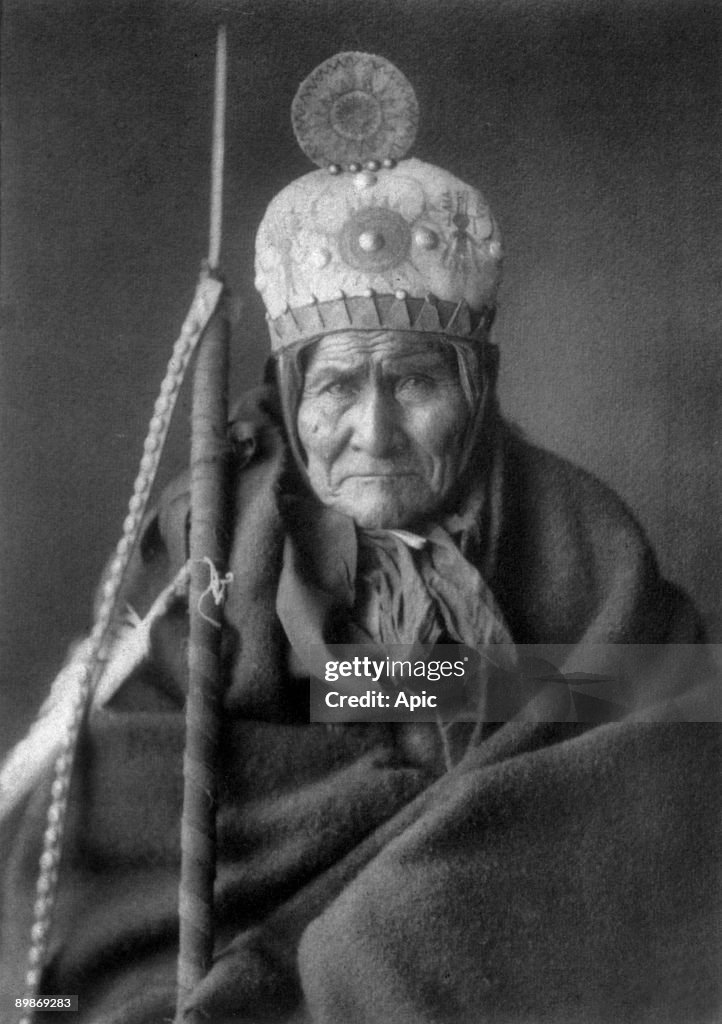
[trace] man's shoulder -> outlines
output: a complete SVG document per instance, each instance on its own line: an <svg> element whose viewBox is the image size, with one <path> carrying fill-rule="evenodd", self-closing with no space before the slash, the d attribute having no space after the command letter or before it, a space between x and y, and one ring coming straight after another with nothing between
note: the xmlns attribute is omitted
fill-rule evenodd
<svg viewBox="0 0 722 1024"><path fill-rule="evenodd" d="M528 529L533 525L536 533L557 532L566 537L574 537L595 544L622 544L626 549L650 550L646 534L626 502L608 485L592 473L566 458L548 450L527 439L517 428L505 424L502 429L504 456L504 501L507 512L521 514Z"/></svg>
<svg viewBox="0 0 722 1024"><path fill-rule="evenodd" d="M581 467L530 442L515 428L504 425L501 432L503 457L498 539L491 583L516 636L539 642L575 642L584 636L605 642L660 642L671 634L674 622L681 615L691 622L685 633L695 633L694 614L685 598L661 578L651 545L632 512L612 488Z"/></svg>
<svg viewBox="0 0 722 1024"><path fill-rule="evenodd" d="M285 466L285 448L281 415L275 388L262 385L243 392L231 405L228 422L227 503L222 511L226 521L224 528L228 531L254 495L267 494ZM161 589L172 580L190 556L189 547L192 479L190 468L175 476L166 484L146 516L142 526L138 545L127 574L123 597L124 601L143 614Z"/></svg>

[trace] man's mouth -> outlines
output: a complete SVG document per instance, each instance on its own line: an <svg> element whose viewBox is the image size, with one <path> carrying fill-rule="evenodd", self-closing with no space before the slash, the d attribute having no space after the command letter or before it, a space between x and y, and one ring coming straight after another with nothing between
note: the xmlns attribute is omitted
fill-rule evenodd
<svg viewBox="0 0 722 1024"><path fill-rule="evenodd" d="M362 473L348 473L341 479L340 483L355 479L368 480L386 480L410 477L417 475L412 471L388 471L386 472Z"/></svg>

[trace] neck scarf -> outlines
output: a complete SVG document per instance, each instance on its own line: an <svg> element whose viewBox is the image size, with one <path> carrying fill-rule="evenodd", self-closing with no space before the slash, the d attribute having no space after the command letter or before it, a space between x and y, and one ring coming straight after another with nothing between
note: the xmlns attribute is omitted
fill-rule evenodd
<svg viewBox="0 0 722 1024"><path fill-rule="evenodd" d="M448 532L438 524L425 537L394 530L358 531L358 563L352 619L371 641L382 644L431 644L448 642L465 644L476 649L495 643L511 643L511 636L502 614L488 586L477 569L465 558Z"/></svg>

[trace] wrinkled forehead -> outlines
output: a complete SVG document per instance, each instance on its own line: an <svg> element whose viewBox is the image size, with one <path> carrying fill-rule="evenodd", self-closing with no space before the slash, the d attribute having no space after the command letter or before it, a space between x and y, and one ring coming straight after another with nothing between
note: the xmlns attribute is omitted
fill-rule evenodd
<svg viewBox="0 0 722 1024"><path fill-rule="evenodd" d="M393 368L401 367L405 370L417 369L427 372L448 372L455 369L456 359L454 349L440 340L425 335L396 331L362 332L358 331L346 331L324 336L304 349L301 365L304 375L313 374L326 369L337 368L342 370L372 365Z"/></svg>

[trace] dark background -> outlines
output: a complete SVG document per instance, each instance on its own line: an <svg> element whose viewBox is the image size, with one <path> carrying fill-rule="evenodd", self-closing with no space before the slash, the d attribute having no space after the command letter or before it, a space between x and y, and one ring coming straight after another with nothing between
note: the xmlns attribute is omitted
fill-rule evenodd
<svg viewBox="0 0 722 1024"><path fill-rule="evenodd" d="M235 382L256 380L267 346L260 304L251 286L253 234L267 202L286 182L310 169L292 136L288 110L297 85L316 64L343 48L374 51L397 63L417 89L423 121L414 154L481 186L502 225L508 261L495 337L502 349L501 394L504 408L533 438L593 470L622 494L646 526L665 572L693 593L716 640L722 638L720 490L720 319L716 233L719 216L719 24L716 3L625 0L574 2L371 0L248 0L238 3L5 0L2 13L2 516L0 750L26 726L58 667L68 641L88 628L93 583L117 538L162 371L193 293L198 264L207 247L209 152L215 25L222 14L228 23L230 56L224 267L245 312L235 331ZM165 480L181 466L187 451L187 400L180 408L162 474Z"/></svg>

